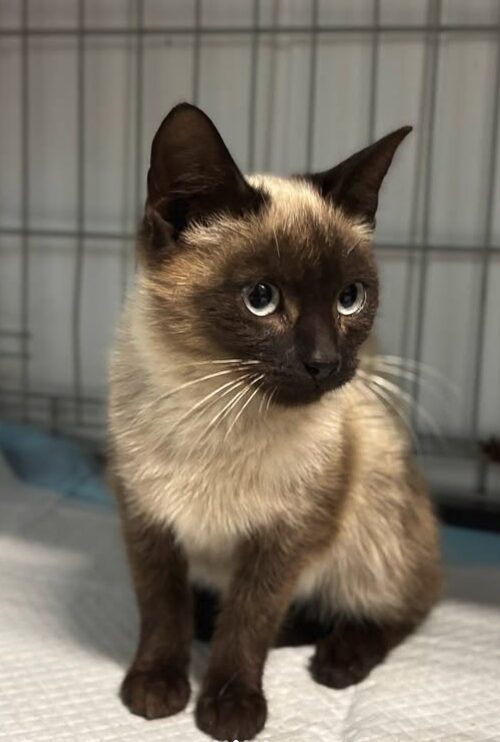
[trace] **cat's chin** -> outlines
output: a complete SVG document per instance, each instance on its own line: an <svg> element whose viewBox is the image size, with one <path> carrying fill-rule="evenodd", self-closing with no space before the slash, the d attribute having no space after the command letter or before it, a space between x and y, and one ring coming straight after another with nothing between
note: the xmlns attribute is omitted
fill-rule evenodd
<svg viewBox="0 0 500 742"><path fill-rule="evenodd" d="M338 383L333 384L326 387L316 387L302 388L285 386L279 387L273 395L272 399L273 403L284 407L294 407L314 404L326 396L339 389L347 383L347 380L343 380Z"/></svg>
<svg viewBox="0 0 500 742"><path fill-rule="evenodd" d="M273 398L273 404L283 407L296 407L310 405L317 402L329 392L316 390L305 394L300 392L294 393L287 391L280 394L276 393Z"/></svg>
<svg viewBox="0 0 500 742"><path fill-rule="evenodd" d="M273 387L275 391L272 394L272 403L285 407L295 407L313 404L343 387L354 378L356 370L356 365L349 368L346 368L342 374L338 375L327 383L321 384L299 384L283 383Z"/></svg>

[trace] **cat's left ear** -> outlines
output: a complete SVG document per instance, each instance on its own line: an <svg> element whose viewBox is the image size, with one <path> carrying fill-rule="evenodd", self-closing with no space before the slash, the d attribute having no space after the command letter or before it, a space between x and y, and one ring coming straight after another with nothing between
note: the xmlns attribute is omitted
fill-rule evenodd
<svg viewBox="0 0 500 742"><path fill-rule="evenodd" d="M347 212L359 218L371 227L375 227L375 216L378 204L378 196L380 188L398 146L411 130L412 126L405 126L387 135L373 144L363 149L329 170L304 176L308 180L313 183L323 196L342 208Z"/></svg>

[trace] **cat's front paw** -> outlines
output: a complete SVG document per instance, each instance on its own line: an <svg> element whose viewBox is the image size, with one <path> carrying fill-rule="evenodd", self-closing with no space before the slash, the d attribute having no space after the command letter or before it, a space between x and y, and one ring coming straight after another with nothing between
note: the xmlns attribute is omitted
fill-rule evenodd
<svg viewBox="0 0 500 742"><path fill-rule="evenodd" d="M236 682L205 690L199 698L196 709L196 721L199 728L217 740L237 741L252 740L263 728L267 717L267 706L265 698L262 692L250 689Z"/></svg>
<svg viewBox="0 0 500 742"><path fill-rule="evenodd" d="M139 670L132 667L127 674L122 684L120 693L122 701L132 713L142 716L149 720L162 718L178 713L186 707L190 696L190 688L188 680L184 674L164 668L154 668L147 670Z"/></svg>

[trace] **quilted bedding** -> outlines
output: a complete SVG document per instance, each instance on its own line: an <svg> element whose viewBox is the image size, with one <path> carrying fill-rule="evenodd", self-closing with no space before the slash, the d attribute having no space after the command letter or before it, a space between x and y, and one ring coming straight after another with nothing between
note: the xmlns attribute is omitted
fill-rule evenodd
<svg viewBox="0 0 500 742"><path fill-rule="evenodd" d="M70 504L59 496L26 488L14 480L0 461L0 739L24 742L201 742L208 739L193 726L193 700L184 714L151 723L130 715L117 699L117 688L134 647L137 619L114 515L98 507ZM257 739L261 742L445 742L500 742L500 606L500 571L469 568L450 574L450 597L444 600L421 631L394 652L390 659L359 686L336 692L312 683L306 668L311 647L272 650L264 680L269 703L269 723ZM193 651L193 686L195 691L206 661L206 647L197 644Z"/></svg>

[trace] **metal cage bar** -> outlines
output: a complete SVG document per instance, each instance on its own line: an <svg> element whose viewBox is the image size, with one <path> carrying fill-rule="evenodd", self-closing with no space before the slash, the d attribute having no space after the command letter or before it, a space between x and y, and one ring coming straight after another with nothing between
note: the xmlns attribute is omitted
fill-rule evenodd
<svg viewBox="0 0 500 742"><path fill-rule="evenodd" d="M379 32L381 13L381 4L380 0L373 0L373 26L371 56L370 83L370 96L368 118L368 137L370 143L375 140L376 129L377 107L378 73L380 36Z"/></svg>
<svg viewBox="0 0 500 742"><path fill-rule="evenodd" d="M466 256L481 259L483 251L494 256L500 253L500 245L491 244L484 245L479 252L477 244L465 244L461 245L427 242L425 248L430 253L452 254L458 256ZM77 238L79 232L75 229L63 229L36 227L26 229L15 227L0 227L0 235L37 237L66 240ZM101 242L128 240L134 240L136 236L136 231L110 231L87 229L83 233L87 241ZM415 251L420 252L424 249L424 242L416 240L409 243L396 241L391 242L385 241L377 241L377 248L395 252L410 252Z"/></svg>
<svg viewBox="0 0 500 742"><path fill-rule="evenodd" d="M73 388L76 405L76 421L79 425L82 421L83 410L81 401L84 393L82 375L82 339L81 334L82 312L82 295L84 275L85 241L84 227L85 223L85 123L85 37L83 32L85 27L85 0L78 0L78 26L79 32L77 40L77 183L77 214L76 219L77 227L74 269L73 292L72 323Z"/></svg>
<svg viewBox="0 0 500 742"><path fill-rule="evenodd" d="M319 0L312 0L311 8L310 47L309 72L308 93L308 114L306 136L306 171L311 172L314 151L314 132L316 105L316 88L317 68L318 46L318 28L319 6Z"/></svg>
<svg viewBox="0 0 500 742"><path fill-rule="evenodd" d="M200 76L201 54L202 13L202 0L195 0L194 13L194 20L192 32L193 38L193 54L192 91L192 100L194 104L199 104L200 88Z"/></svg>
<svg viewBox="0 0 500 742"><path fill-rule="evenodd" d="M253 0L252 13L251 59L250 66L249 91L249 115L248 130L247 153L247 167L249 172L253 172L255 165L256 127L257 97L258 71L259 61L259 34L260 10L260 0Z"/></svg>
<svg viewBox="0 0 500 742"><path fill-rule="evenodd" d="M29 0L22 0L21 9L21 149L21 257L22 264L20 293L21 299L21 370L22 408L22 419L26 420L28 415L27 394L29 387L29 317L30 313L29 298L30 264L30 248L28 231L30 215L30 186L29 108L30 102L29 62L29 40L27 35L29 19Z"/></svg>
<svg viewBox="0 0 500 742"><path fill-rule="evenodd" d="M500 114L500 13L499 13L498 36L496 54L496 65L492 91L493 105L489 152L490 156L487 180L487 193L484 223L483 244L480 257L481 263L479 285L477 317L475 335L476 339L474 354L475 362L472 397L471 429L470 434L472 440L477 440L479 436L479 422L482 378L483 374L485 337L486 314L490 285L489 274L491 254L490 248L492 241L494 213L494 200L498 166L498 149ZM486 494L486 484L488 465L485 457L480 456L477 463L477 492L484 498Z"/></svg>
<svg viewBox="0 0 500 742"><path fill-rule="evenodd" d="M204 26L195 24L194 26L167 26L121 27L89 26L84 31L84 35L101 36L133 36L137 35L154 36L192 36L197 34L205 36L225 36L252 35L252 26ZM436 32L440 34L496 34L496 29L487 23L455 23L417 24L382 24L377 28L380 33L392 35L404 34L419 35ZM17 28L0 28L0 37L35 36L54 36L75 37L79 35L78 29L73 27L30 27L24 31ZM374 28L372 24L340 24L336 25L324 24L316 28L319 35L372 35ZM260 25L258 34L267 35L306 35L311 33L311 25ZM196 8L201 0L196 0ZM200 17L197 11L194 17Z"/></svg>
<svg viewBox="0 0 500 742"><path fill-rule="evenodd" d="M418 365L422 359L425 324L425 305L427 289L429 262L429 242L432 194L433 159L434 149L434 136L438 82L438 71L440 44L440 38L437 29L441 18L442 0L429 0L432 9L433 25L434 30L430 32L429 55L430 59L429 84L428 92L429 106L426 134L425 172L422 223L422 240L419 252L419 279L417 296L416 327L414 351L413 356ZM417 364L413 386L413 397L416 403L413 409L413 418L415 422L418 418L418 402L420 393L421 379L420 370Z"/></svg>

